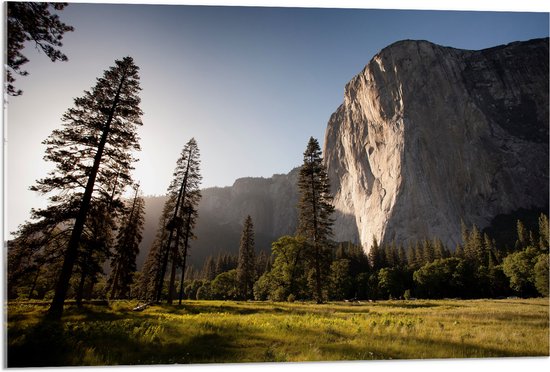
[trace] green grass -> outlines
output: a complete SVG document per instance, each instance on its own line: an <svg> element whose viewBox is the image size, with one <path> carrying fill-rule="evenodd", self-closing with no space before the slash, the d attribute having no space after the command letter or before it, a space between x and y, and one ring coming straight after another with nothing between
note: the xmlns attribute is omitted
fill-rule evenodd
<svg viewBox="0 0 550 372"><path fill-rule="evenodd" d="M89 305L83 309L70 306L66 308L62 321L54 323L41 320L47 307L34 304L8 303L8 366L115 365L230 362L319 361L390 359L414 359L541 356L549 356L549 299L509 299L505 300L488 300L388 301L361 304L333 303L318 305L310 303L291 303L202 301L187 301L181 306L154 305L142 312L131 312L135 302L116 302L106 306Z"/></svg>

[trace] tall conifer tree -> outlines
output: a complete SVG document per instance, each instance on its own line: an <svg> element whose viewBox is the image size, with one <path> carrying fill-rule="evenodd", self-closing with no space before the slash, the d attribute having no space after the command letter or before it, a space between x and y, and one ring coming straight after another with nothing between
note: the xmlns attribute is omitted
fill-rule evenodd
<svg viewBox="0 0 550 372"><path fill-rule="evenodd" d="M142 238L145 210L145 205L143 197L139 196L139 184L136 188L134 197L126 208L126 214L122 219L117 235L114 255L111 264L111 274L108 283L109 295L111 299L120 298L128 298L131 284L132 286L133 276L136 271L136 258L139 252L139 248Z"/></svg>
<svg viewBox="0 0 550 372"><path fill-rule="evenodd" d="M140 90L138 68L130 56L116 61L114 66L107 70L90 91L85 91L83 96L75 99L74 104L62 117L63 129L56 130L43 142L47 146L45 159L54 163L55 167L46 178L37 181L37 185L30 189L46 194L50 194L50 206L43 210L33 213L34 217L57 220L70 229L71 233L64 255L63 263L49 312L50 317L57 318L61 316L71 277L75 265L89 213L94 201L111 200L112 189L121 190L132 182L130 174L134 160L132 152L140 149L136 129L141 123L140 99L138 95ZM117 196L113 202L115 208L119 208L122 204Z"/></svg>
<svg viewBox="0 0 550 372"><path fill-rule="evenodd" d="M298 184L300 194L298 224L298 235L305 237L310 244L311 250L308 259L310 268L313 274L313 296L318 303L323 302L323 284L329 274L329 239L332 234L332 228L334 221L331 217L334 210L329 180L323 161L321 151L317 140L311 137L304 153L303 164L300 169Z"/></svg>
<svg viewBox="0 0 550 372"><path fill-rule="evenodd" d="M244 299L249 299L253 295L252 291L255 280L255 272L254 229L251 216L250 215L245 218L243 229L241 236L237 272L237 280L239 287L240 296Z"/></svg>
<svg viewBox="0 0 550 372"><path fill-rule="evenodd" d="M172 181L167 191L168 201L165 207L169 219L164 227L167 240L163 240L160 247L158 271L155 279L156 287L156 300L160 302L165 277L169 261L173 262L170 277L168 295L168 302L171 303L175 295L175 279L177 267L182 265L182 253L179 248L183 237L187 234L188 238L192 237L191 231L195 223L197 206L200 199L200 182L202 178L200 174L200 154L196 141L193 137L185 145L177 162Z"/></svg>

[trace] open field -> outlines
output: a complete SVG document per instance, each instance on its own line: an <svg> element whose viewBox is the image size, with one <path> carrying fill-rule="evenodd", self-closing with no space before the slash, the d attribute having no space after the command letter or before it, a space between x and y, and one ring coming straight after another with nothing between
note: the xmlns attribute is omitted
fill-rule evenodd
<svg viewBox="0 0 550 372"><path fill-rule="evenodd" d="M373 303L331 303L327 304L211 301L187 301L181 306L157 305L140 312L131 311L137 302L115 302L108 305L88 305L83 309L68 307L60 324L41 321L47 307L36 304L8 303L8 366L158 364L228 362L369 360L374 359L414 359L543 356L549 356L549 300L545 299L384 301Z"/></svg>

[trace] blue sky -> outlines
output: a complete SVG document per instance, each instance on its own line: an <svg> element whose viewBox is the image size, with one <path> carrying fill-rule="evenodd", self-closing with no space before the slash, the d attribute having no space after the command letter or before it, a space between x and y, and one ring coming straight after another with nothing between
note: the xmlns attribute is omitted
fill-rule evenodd
<svg viewBox="0 0 550 372"><path fill-rule="evenodd" d="M63 50L69 58L69 63L52 63L30 45L25 51L31 62L25 66L31 75L17 79L16 85L25 91L22 97L9 98L7 120L7 182L8 232L12 231L27 218L30 208L44 205L44 199L27 190L36 180L45 176L50 165L42 161L44 146L40 144L52 131L60 126L60 117L83 91L92 87L99 76L118 59L130 54L141 69L143 125L140 131L142 149L134 174L146 194L163 194L171 179L176 160L184 144L192 137L196 138L201 151L203 187L231 185L236 178L247 176L270 176L275 173L285 173L301 163L304 149L310 136L316 137L323 144L326 125L330 116L342 102L345 84L365 66L374 55L387 45L403 39L422 39L457 48L480 49L514 41L548 36L548 13L370 10L364 9L258 8L169 5L71 4L60 14L61 19L76 29L65 36Z"/></svg>

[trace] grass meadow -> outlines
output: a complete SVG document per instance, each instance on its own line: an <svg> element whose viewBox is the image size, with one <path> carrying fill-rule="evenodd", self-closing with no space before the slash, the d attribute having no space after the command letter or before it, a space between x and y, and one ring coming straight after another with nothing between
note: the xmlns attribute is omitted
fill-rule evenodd
<svg viewBox="0 0 550 372"><path fill-rule="evenodd" d="M75 366L191 363L325 361L354 360L466 358L549 356L549 300L545 298L534 299L381 301L373 303L330 303L326 304L216 301L186 301L182 306L156 305L139 312L132 311L136 301L118 301L103 305L87 305L83 308L67 307L60 323L42 320L48 306L33 303L11 303L7 304L8 330L8 367L35 366Z"/></svg>

